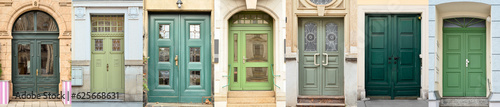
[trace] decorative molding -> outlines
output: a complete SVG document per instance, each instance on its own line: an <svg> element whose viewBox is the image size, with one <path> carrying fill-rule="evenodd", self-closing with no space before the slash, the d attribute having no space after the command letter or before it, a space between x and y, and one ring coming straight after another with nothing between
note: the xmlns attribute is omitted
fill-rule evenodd
<svg viewBox="0 0 500 107"><path fill-rule="evenodd" d="M309 0L298 0L299 2L299 4L298 9L301 10L308 10L313 9L311 10L316 10L317 8L324 7L323 11L325 8L326 10L333 9L345 9L345 3L344 1L346 0L333 0L329 3L328 4L320 5L315 4Z"/></svg>
<svg viewBox="0 0 500 107"><path fill-rule="evenodd" d="M139 7L129 7L128 10L128 19L139 19Z"/></svg>
<svg viewBox="0 0 500 107"><path fill-rule="evenodd" d="M6 31L0 31L0 36L9 36L8 32Z"/></svg>
<svg viewBox="0 0 500 107"><path fill-rule="evenodd" d="M11 6L12 6L12 3L14 2L10 1L0 1L0 6L4 7Z"/></svg>
<svg viewBox="0 0 500 107"><path fill-rule="evenodd" d="M39 6L39 0L33 0L32 5L32 6L37 7Z"/></svg>
<svg viewBox="0 0 500 107"><path fill-rule="evenodd" d="M246 8L249 9L256 9L257 1L258 0L245 0L246 2Z"/></svg>
<svg viewBox="0 0 500 107"><path fill-rule="evenodd" d="M61 35L64 36L71 36L71 31L66 31Z"/></svg>
<svg viewBox="0 0 500 107"><path fill-rule="evenodd" d="M62 6L66 6L71 7L72 5L71 4L73 3L69 2L59 2L59 5Z"/></svg>
<svg viewBox="0 0 500 107"><path fill-rule="evenodd" d="M75 19L85 20L85 16L84 18L86 10L86 8L85 7L75 7L75 12L74 10L75 14Z"/></svg>

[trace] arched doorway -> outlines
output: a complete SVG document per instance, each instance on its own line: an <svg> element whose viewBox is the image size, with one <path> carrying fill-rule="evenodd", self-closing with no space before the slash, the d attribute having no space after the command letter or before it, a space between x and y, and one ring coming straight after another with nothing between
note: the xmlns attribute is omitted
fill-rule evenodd
<svg viewBox="0 0 500 107"><path fill-rule="evenodd" d="M273 60L273 26L272 17L263 12L241 12L232 16L229 20L229 61L229 74L230 78L229 89L232 90L272 90L274 81L272 68Z"/></svg>
<svg viewBox="0 0 500 107"><path fill-rule="evenodd" d="M486 26L486 22L484 19L470 18L451 18L443 20L443 66L443 96L446 97L454 96L463 97L465 96L470 97L486 97Z"/></svg>
<svg viewBox="0 0 500 107"><path fill-rule="evenodd" d="M14 95L21 94L43 94L44 92L53 93L58 93L59 75L59 42L58 38L59 34L59 29L54 19L47 13L40 11L30 11L21 15L16 21L13 26L12 35L13 35L12 46L12 78Z"/></svg>

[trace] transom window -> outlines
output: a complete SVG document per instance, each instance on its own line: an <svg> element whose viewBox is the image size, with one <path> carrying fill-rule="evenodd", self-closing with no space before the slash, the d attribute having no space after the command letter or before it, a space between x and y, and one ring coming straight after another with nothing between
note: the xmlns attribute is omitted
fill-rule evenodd
<svg viewBox="0 0 500 107"><path fill-rule="evenodd" d="M268 15L264 13L260 12L246 12L244 13L239 13L232 16L230 20L230 23L235 24L270 24L272 18Z"/></svg>
<svg viewBox="0 0 500 107"><path fill-rule="evenodd" d="M311 2L317 5L324 5L329 3L333 1L331 0L310 0Z"/></svg>
<svg viewBox="0 0 500 107"><path fill-rule="evenodd" d="M28 32L47 31L54 32L58 31L58 27L57 24L52 17L48 14L44 12L40 11L29 11L31 12L27 12L21 15L16 21L13 28L13 32Z"/></svg>
<svg viewBox="0 0 500 107"><path fill-rule="evenodd" d="M443 27L448 28L482 28L486 27L486 23L484 19L472 18L453 18L449 19L445 19L443 22Z"/></svg>
<svg viewBox="0 0 500 107"><path fill-rule="evenodd" d="M124 19L123 15L92 15L91 17L92 25L92 32L124 32Z"/></svg>

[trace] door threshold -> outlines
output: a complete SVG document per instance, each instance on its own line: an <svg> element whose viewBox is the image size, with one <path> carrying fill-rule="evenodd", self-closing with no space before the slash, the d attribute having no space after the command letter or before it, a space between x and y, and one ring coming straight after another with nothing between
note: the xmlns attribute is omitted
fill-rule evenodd
<svg viewBox="0 0 500 107"><path fill-rule="evenodd" d="M367 96L367 98L371 99L369 100L418 100L419 97L415 96L406 96L396 97L393 99L390 98L392 97L388 96Z"/></svg>
<svg viewBox="0 0 500 107"><path fill-rule="evenodd" d="M488 99L488 97L441 97L441 99Z"/></svg>

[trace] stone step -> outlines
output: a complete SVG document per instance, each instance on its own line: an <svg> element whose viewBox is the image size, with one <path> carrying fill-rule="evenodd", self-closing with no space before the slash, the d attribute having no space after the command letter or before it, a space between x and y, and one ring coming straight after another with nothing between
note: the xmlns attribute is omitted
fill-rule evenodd
<svg viewBox="0 0 500 107"><path fill-rule="evenodd" d="M259 104L227 104L227 107L276 107L276 104L274 103L263 103Z"/></svg>
<svg viewBox="0 0 500 107"><path fill-rule="evenodd" d="M228 104L254 104L271 103L275 103L276 101L275 97L255 97L251 98L228 98Z"/></svg>
<svg viewBox="0 0 500 107"><path fill-rule="evenodd" d="M297 103L297 107L314 107L321 106L336 107L345 107L345 104L341 103Z"/></svg>
<svg viewBox="0 0 500 107"><path fill-rule="evenodd" d="M329 103L334 104L343 104L345 103L345 99L344 96L298 96L297 100L299 104L300 103L320 103L331 104Z"/></svg>
<svg viewBox="0 0 500 107"><path fill-rule="evenodd" d="M228 98L242 98L259 97L273 97L275 96L275 92L273 91L229 91L228 94Z"/></svg>
<svg viewBox="0 0 500 107"><path fill-rule="evenodd" d="M487 107L489 106L489 102L487 97L442 97L440 101L440 106L443 107L463 107L467 106L482 107Z"/></svg>

